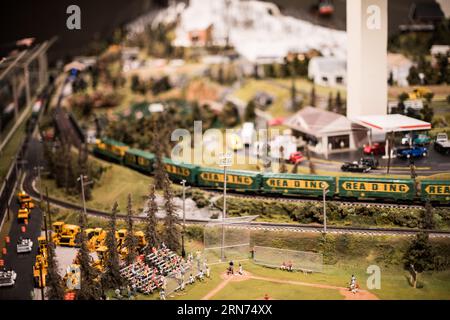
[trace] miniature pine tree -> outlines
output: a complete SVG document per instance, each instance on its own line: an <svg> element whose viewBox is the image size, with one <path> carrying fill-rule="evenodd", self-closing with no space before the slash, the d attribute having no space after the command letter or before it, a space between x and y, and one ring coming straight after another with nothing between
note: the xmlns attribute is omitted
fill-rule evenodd
<svg viewBox="0 0 450 320"><path fill-rule="evenodd" d="M314 107L316 106L316 94L315 87L313 84L310 94L310 105Z"/></svg>
<svg viewBox="0 0 450 320"><path fill-rule="evenodd" d="M164 241L167 247L175 251L180 248L180 233L177 226L179 222L175 206L173 202L173 193L170 182L167 176L165 182L164 187L164 198L165 202L164 206L166 215L164 221L164 236L163 234Z"/></svg>
<svg viewBox="0 0 450 320"><path fill-rule="evenodd" d="M110 221L109 225L109 229L106 238L106 244L107 250L105 258L105 271L102 275L102 285L104 289L110 289L119 288L124 282L120 272L119 260L119 256L117 250L118 245L117 240L115 236L116 230L116 217L118 209L118 205L116 201L113 207Z"/></svg>
<svg viewBox="0 0 450 320"><path fill-rule="evenodd" d="M81 246L78 252L77 260L80 267L80 288L77 294L77 300L99 300L101 296L101 291L98 285L98 271L92 266L91 262L92 258L91 257L87 246L87 242L85 234L85 217L81 212L80 217L80 225L81 229L80 234L80 238Z"/></svg>
<svg viewBox="0 0 450 320"><path fill-rule="evenodd" d="M132 217L133 213L132 208L131 194L128 195L127 214L127 219L126 217L127 225L127 233L125 239L125 246L127 249L127 255L125 260L128 265L133 263L135 261L137 254L137 243L133 230L133 222Z"/></svg>
<svg viewBox="0 0 450 320"><path fill-rule="evenodd" d="M155 190L155 185L149 187L149 191L146 212L146 216L145 237L148 244L145 249L145 254L146 256L151 253L151 248L159 245L160 241L157 232L157 220L156 215L158 208L156 201Z"/></svg>
<svg viewBox="0 0 450 320"><path fill-rule="evenodd" d="M47 244L48 259L47 284L47 290L45 294L48 300L63 300L65 291L63 284L63 280L58 272L59 266L58 268L58 263L56 259L54 245L50 237L48 245Z"/></svg>
<svg viewBox="0 0 450 320"><path fill-rule="evenodd" d="M153 151L155 155L154 172L155 185L156 189L162 189L163 187L165 176L165 169L163 161L162 149L160 144L161 138L159 128L157 121L153 121L152 139L153 147Z"/></svg>
<svg viewBox="0 0 450 320"><path fill-rule="evenodd" d="M282 145L280 148L280 165L279 172L282 173L287 173L287 168L286 164L284 160L284 148Z"/></svg>
<svg viewBox="0 0 450 320"><path fill-rule="evenodd" d="M329 94L327 108L328 111L332 112L334 108L333 105L333 96L331 91Z"/></svg>

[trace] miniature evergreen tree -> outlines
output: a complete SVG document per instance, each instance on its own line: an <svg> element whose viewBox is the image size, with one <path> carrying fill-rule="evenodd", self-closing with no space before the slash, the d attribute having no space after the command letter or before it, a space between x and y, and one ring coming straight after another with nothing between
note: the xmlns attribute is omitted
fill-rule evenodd
<svg viewBox="0 0 450 320"><path fill-rule="evenodd" d="M339 90L336 95L336 99L335 102L337 113L342 114L344 114L343 105L343 103L340 92Z"/></svg>
<svg viewBox="0 0 450 320"><path fill-rule="evenodd" d="M316 106L316 96L315 85L313 85L310 93L310 105L314 107Z"/></svg>
<svg viewBox="0 0 450 320"><path fill-rule="evenodd" d="M165 182L164 187L164 199L165 201L164 206L166 215L164 221L164 231L163 238L165 243L167 247L175 251L180 248L180 233L177 227L179 222L175 206L173 202L173 193L169 179L167 176Z"/></svg>
<svg viewBox="0 0 450 320"><path fill-rule="evenodd" d="M85 234L85 221L86 219L82 213L80 213L80 225L81 229L80 234L80 238L81 246L78 252L77 258L80 269L80 289L78 290L77 297L78 300L99 300L101 296L101 291L97 281L98 275L98 271L92 266L91 261L91 257L88 249L87 242Z"/></svg>
<svg viewBox="0 0 450 320"><path fill-rule="evenodd" d="M112 209L111 220L110 218L109 229L106 238L106 244L107 250L105 258L105 270L101 277L103 289L112 289L119 288L124 282L122 277L120 273L119 258L117 247L118 247L117 240L115 236L116 230L116 219L118 208L117 202L115 202Z"/></svg>
<svg viewBox="0 0 450 320"><path fill-rule="evenodd" d="M48 261L47 280L46 282L47 286L47 290L45 294L48 300L63 300L65 291L63 284L63 280L58 272L58 268L59 269L55 254L54 244L51 239L49 236L49 242L47 246L48 256Z"/></svg>
<svg viewBox="0 0 450 320"><path fill-rule="evenodd" d="M145 256L151 253L151 248L159 245L160 241L159 237L157 233L157 220L156 215L158 208L156 201L155 190L155 185L149 187L149 191L146 212L146 216L145 237L148 244L145 249Z"/></svg>
<svg viewBox="0 0 450 320"><path fill-rule="evenodd" d="M305 146L305 151L309 166L310 174L314 174L316 173L315 168L315 166L311 159L311 157L309 147L307 143Z"/></svg>
<svg viewBox="0 0 450 320"><path fill-rule="evenodd" d="M332 92L329 92L329 94L327 106L327 110L331 112L332 112L334 108L333 105L333 97Z"/></svg>
<svg viewBox="0 0 450 320"><path fill-rule="evenodd" d="M435 228L435 222L434 217L433 208L430 202L431 201L427 201L425 205L425 209L423 213L422 220L421 224L422 224L421 228L430 230Z"/></svg>
<svg viewBox="0 0 450 320"><path fill-rule="evenodd" d="M133 230L133 222L132 218L133 214L132 207L131 194L128 195L127 214L127 219L126 217L127 225L127 232L124 243L127 250L126 262L128 265L133 263L135 261L137 254L137 243Z"/></svg>
<svg viewBox="0 0 450 320"><path fill-rule="evenodd" d="M153 146L152 150L155 155L154 170L154 175L155 185L156 189L162 189L163 187L165 176L166 175L164 166L163 159L161 144L161 138L159 126L157 121L153 121L152 129L152 142Z"/></svg>
<svg viewBox="0 0 450 320"><path fill-rule="evenodd" d="M250 100L247 105L245 111L245 113L244 118L246 122L255 120L256 116L256 115L255 111L256 107L254 100Z"/></svg>

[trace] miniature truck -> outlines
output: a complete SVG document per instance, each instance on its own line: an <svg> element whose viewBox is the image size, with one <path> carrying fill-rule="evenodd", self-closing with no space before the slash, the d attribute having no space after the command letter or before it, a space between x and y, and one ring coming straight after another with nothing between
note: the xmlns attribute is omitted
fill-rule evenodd
<svg viewBox="0 0 450 320"><path fill-rule="evenodd" d="M16 280L17 276L16 272L12 270L0 269L0 287L9 287L14 285Z"/></svg>
<svg viewBox="0 0 450 320"><path fill-rule="evenodd" d="M446 133L439 133L436 138L435 142L434 143L434 149L440 153L443 154L447 155L450 154L450 142L448 141L448 137Z"/></svg>
<svg viewBox="0 0 450 320"><path fill-rule="evenodd" d="M19 239L17 243L17 253L27 253L32 251L33 243L30 238L19 238Z"/></svg>

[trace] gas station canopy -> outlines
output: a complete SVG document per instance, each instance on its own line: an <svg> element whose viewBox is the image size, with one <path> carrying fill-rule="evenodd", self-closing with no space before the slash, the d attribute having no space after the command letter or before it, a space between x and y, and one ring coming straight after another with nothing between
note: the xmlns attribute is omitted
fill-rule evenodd
<svg viewBox="0 0 450 320"><path fill-rule="evenodd" d="M384 133L393 132L411 131L426 130L431 130L431 124L427 122L406 116L398 114L389 114L387 115L373 115L357 116L351 119L352 121L369 129L372 129L376 131L380 131Z"/></svg>

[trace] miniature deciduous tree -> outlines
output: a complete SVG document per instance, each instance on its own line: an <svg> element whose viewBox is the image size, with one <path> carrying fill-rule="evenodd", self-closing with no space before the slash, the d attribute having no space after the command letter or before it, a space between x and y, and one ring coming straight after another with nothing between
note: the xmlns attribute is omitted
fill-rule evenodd
<svg viewBox="0 0 450 320"><path fill-rule="evenodd" d="M424 271L431 270L434 268L434 260L435 254L431 245L429 242L429 238L428 233L420 232L416 236L412 241L404 256L404 265L405 269L409 270L414 269L413 283L412 284L415 289L417 285L417 279L418 275Z"/></svg>
<svg viewBox="0 0 450 320"><path fill-rule="evenodd" d="M145 256L151 253L151 248L159 245L160 241L159 237L157 233L157 220L156 215L158 208L156 201L155 188L154 184L149 186L149 191L146 210L145 238L146 238L148 244L145 249Z"/></svg>
<svg viewBox="0 0 450 320"><path fill-rule="evenodd" d="M115 202L113 206L110 220L109 225L109 229L107 234L105 243L107 248L106 256L104 257L105 261L105 270L101 277L103 289L111 289L118 288L122 285L124 281L120 273L119 256L117 251L118 245L116 237L116 219L118 208L117 202Z"/></svg>
<svg viewBox="0 0 450 320"><path fill-rule="evenodd" d="M425 205L425 209L423 213L421 225L422 228L425 229L431 230L435 228L435 224L433 208L430 202L431 201L427 201Z"/></svg>
<svg viewBox="0 0 450 320"><path fill-rule="evenodd" d="M137 241L133 231L133 222L132 218L133 214L131 196L131 194L128 195L127 214L127 219L126 217L127 225L127 232L124 243L127 250L127 253L125 261L126 261L127 265L131 264L135 261L137 254Z"/></svg>

